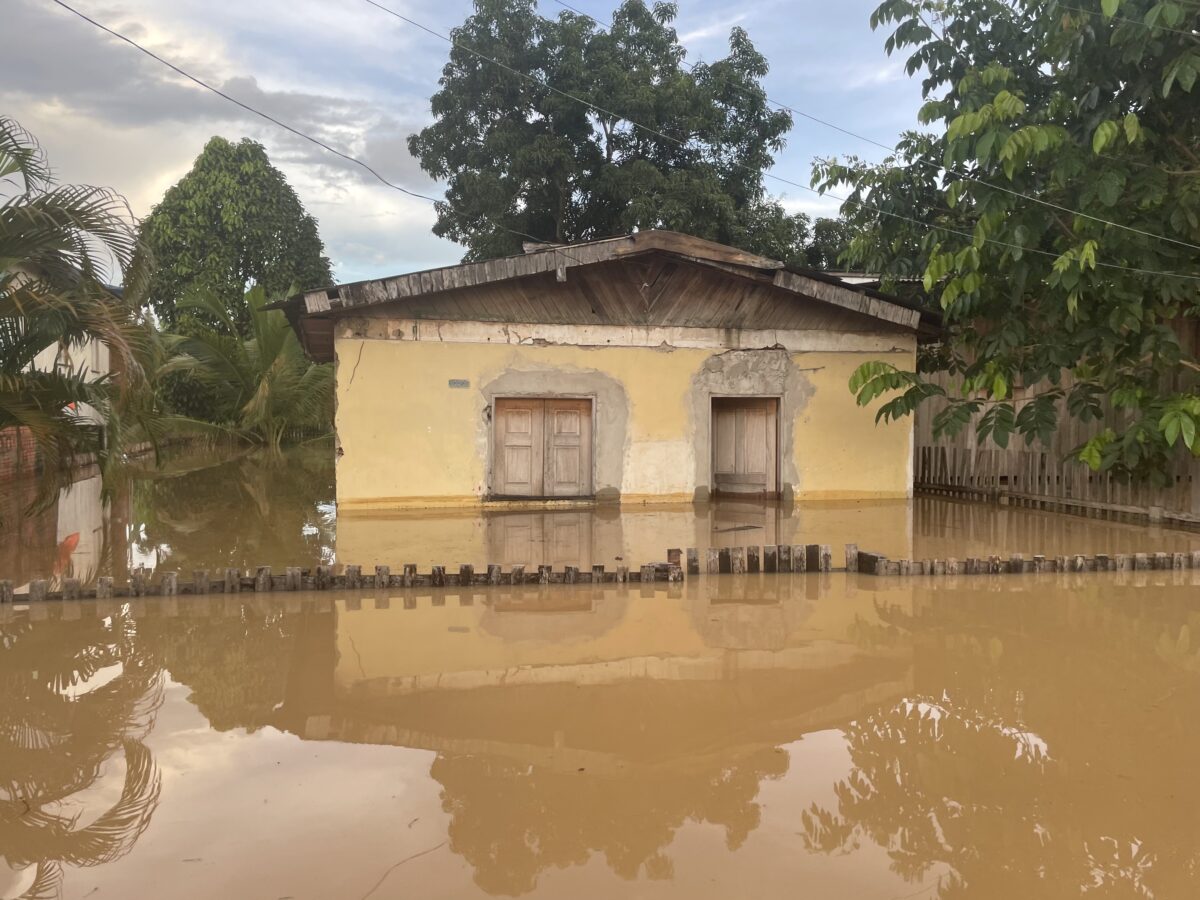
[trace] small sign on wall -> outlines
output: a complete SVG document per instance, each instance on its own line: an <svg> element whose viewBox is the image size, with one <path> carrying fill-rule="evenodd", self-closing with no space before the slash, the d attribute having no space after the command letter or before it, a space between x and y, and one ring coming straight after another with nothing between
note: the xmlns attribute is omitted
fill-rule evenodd
<svg viewBox="0 0 1200 900"><path fill-rule="evenodd" d="M469 380L465 379L449 379L448 386L451 389L467 389L471 386Z"/></svg>

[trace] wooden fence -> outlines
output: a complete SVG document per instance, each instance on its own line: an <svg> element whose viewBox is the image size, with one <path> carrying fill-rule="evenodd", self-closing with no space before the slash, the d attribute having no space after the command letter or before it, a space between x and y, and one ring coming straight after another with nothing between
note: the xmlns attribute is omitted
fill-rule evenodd
<svg viewBox="0 0 1200 900"><path fill-rule="evenodd" d="M1015 434L1006 450L989 442L980 447L973 423L953 438L933 438L933 418L946 404L935 399L924 405L915 416L914 488L920 492L1012 503L1075 512L1125 515L1182 526L1200 526L1200 461L1181 447L1171 464L1165 486L1133 482L1108 472L1095 472L1071 457L1071 451L1105 427L1098 422L1082 423L1060 410L1060 426L1048 446L1036 441L1029 447ZM930 378L952 392L952 382L943 372ZM1027 392L1018 391L1014 401L1018 412L1027 400Z"/></svg>

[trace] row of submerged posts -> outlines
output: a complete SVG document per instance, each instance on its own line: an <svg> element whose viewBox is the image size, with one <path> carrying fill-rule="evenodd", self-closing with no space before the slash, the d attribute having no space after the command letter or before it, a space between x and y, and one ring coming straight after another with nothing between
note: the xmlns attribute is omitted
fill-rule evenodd
<svg viewBox="0 0 1200 900"><path fill-rule="evenodd" d="M333 565L318 565L314 570L288 566L278 575L268 566L258 566L252 575L239 568L227 568L217 573L197 569L191 581L181 581L178 572L153 573L142 566L132 571L125 584L103 575L87 586L76 578L64 578L56 590L48 579L32 580L25 594L17 595L11 580L0 580L0 604L19 598L32 601L56 599L66 600L309 591L374 590L397 588L561 584L677 583L702 573L700 550L686 549L668 549L667 561L611 570L600 564L587 568L568 566L557 572L550 565L513 565L506 571L496 563L479 570L466 564L453 568L433 565L428 573L420 573L416 564L405 564L395 574L388 565L376 565L372 574L358 565L348 565L339 573ZM1052 556L1022 555L912 560L893 560L882 554L860 550L856 544L845 544L845 569L834 569L830 544L778 545L707 548L703 575L747 575L845 571L871 576L942 576L1031 573L1171 570L1200 569L1200 551Z"/></svg>

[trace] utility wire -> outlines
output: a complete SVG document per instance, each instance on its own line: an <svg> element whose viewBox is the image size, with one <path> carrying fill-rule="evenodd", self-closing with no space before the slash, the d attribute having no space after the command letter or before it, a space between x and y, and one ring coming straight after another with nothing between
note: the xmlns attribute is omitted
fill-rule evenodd
<svg viewBox="0 0 1200 900"><path fill-rule="evenodd" d="M532 75L518 70L446 35L373 0L362 0L367 4L478 58L526 80L587 107L606 116L626 122L635 128L687 148L688 143L586 100ZM889 211L862 201L854 201L821 191L770 172L760 173L748 165L734 162L736 166L814 194L843 202L854 202L881 215L893 218L931 230L943 231L974 241L974 235L944 226L932 224L907 216ZM1200 276L1132 267L1111 263L1097 262L1096 266L1138 273L1200 281ZM1030 247L1024 247L992 238L984 238L985 242L1011 249L1058 259L1061 254Z"/></svg>
<svg viewBox="0 0 1200 900"><path fill-rule="evenodd" d="M267 121L365 170L385 186L404 194L436 204L440 203L457 213L449 203L405 188L388 180L362 160L340 151L318 139L229 95L154 53L129 37L102 24L61 0L50 1L106 33L124 42L190 81L246 111ZM381 5L371 0L364 1L472 54L578 102L670 141L686 146L683 142L604 109L515 70ZM972 235L962 231L921 221L917 219L881 209L872 205L820 192L807 186L767 173L771 177L804 190L842 202L855 202L880 214L931 230L941 231L972 240ZM1099 262L1098 266L1143 274L1200 281L1200 276L1137 268ZM1035 248L1028 248L989 238L986 242L1010 249L1037 254L1057 259L1057 254ZM544 242L535 236L493 222L496 228L511 234L537 242ZM561 244L555 244L556 251L578 262Z"/></svg>
<svg viewBox="0 0 1200 900"><path fill-rule="evenodd" d="M912 161L939 172L945 171L957 177L1012 196L1017 197L1066 213L1119 229L1170 243L1200 252L1200 245L1122 224L1061 205L1048 200L997 184L955 169L948 169L920 158ZM884 143L762 94L763 98L769 103L794 115L813 122L892 153L896 149ZM553 0L559 5L591 21L599 27L606 30L611 29L611 23L605 25L593 16L562 0ZM727 78L721 78L726 85L751 97L756 96L753 92ZM685 60L683 64L694 72L701 63L690 63Z"/></svg>
<svg viewBox="0 0 1200 900"><path fill-rule="evenodd" d="M435 204L442 204L456 214L467 218L444 199L438 199L406 188L387 179L369 164L358 158L337 149L321 140L234 97L165 59L127 36L108 27L69 5L63 0L50 1L111 36L120 40L186 79L244 110L364 170L385 186L400 193ZM540 243L553 243L497 223L491 223L498 229L514 236ZM554 243L554 249L577 262L581 261L562 248L562 244Z"/></svg>

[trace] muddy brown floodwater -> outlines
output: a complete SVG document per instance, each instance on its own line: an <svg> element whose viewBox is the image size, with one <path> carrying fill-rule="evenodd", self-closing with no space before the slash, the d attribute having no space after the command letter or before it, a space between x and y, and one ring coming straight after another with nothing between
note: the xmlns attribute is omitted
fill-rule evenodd
<svg viewBox="0 0 1200 900"><path fill-rule="evenodd" d="M882 580L844 573L691 578L683 585L570 585L46 603L0 607L0 897L149 898L699 898L1057 900L1068 897L1191 898L1200 895L1200 570ZM480 564L525 556L652 557L668 546L851 540L897 555L1162 551L1200 547L1200 536L1123 524L938 501L771 510L732 508L601 512L480 517L436 516L337 520L315 469L301 487L282 477L259 483L254 513L238 512L252 492L234 478L191 495L177 483L167 506L139 500L119 522L132 560L152 552L179 569L236 557L276 565L351 559ZM205 509L203 534L184 526ZM277 522L279 533L250 533Z"/></svg>

